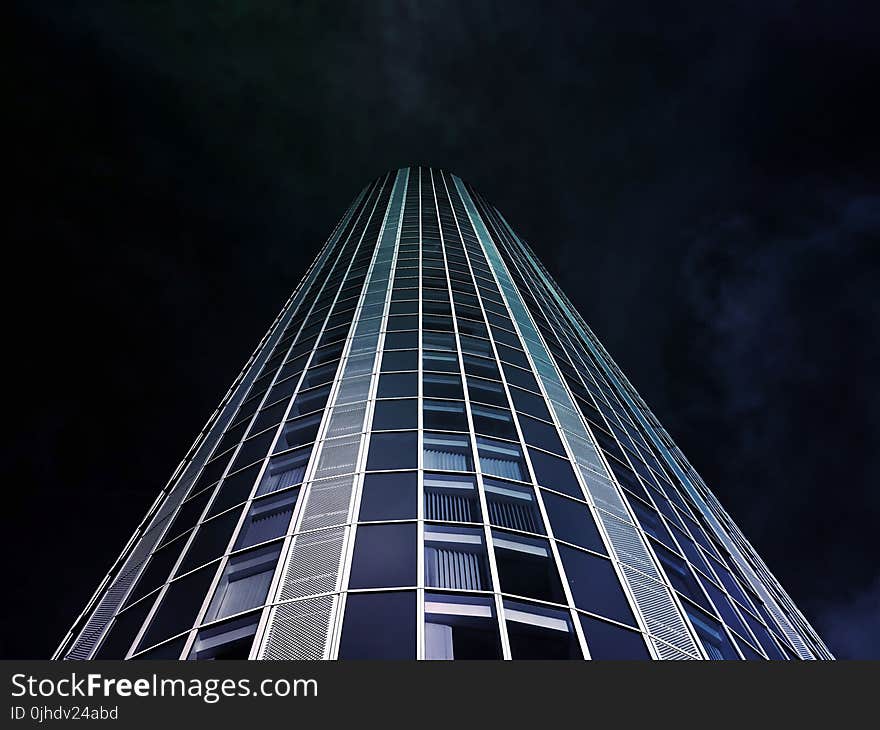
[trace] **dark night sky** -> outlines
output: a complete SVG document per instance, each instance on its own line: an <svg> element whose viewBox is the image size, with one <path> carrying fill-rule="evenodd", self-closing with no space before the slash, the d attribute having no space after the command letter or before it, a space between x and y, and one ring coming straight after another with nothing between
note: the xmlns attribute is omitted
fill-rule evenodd
<svg viewBox="0 0 880 730"><path fill-rule="evenodd" d="M448 168L474 184L528 240L793 597L840 658L880 658L880 488L880 387L880 118L874 105L880 82L879 11L864 2L632 3L617 1L588 4L366 2L353 9L327 2L263 3L96 2L18 3L8 49L11 232L6 248L7 437L4 441L5 526L3 657L43 657L54 649L356 192L384 169L419 163Z"/></svg>

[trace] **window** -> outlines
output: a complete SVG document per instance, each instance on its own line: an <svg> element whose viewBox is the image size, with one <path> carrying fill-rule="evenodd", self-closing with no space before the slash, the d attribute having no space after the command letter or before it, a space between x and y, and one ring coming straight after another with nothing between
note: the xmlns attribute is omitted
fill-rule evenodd
<svg viewBox="0 0 880 730"><path fill-rule="evenodd" d="M376 401L372 424L372 431L388 430L413 429L418 428L418 400L414 399L388 400Z"/></svg>
<svg viewBox="0 0 880 730"><path fill-rule="evenodd" d="M200 630L188 657L191 660L243 660L248 659L259 620L259 615L252 615L239 617L227 622Z"/></svg>
<svg viewBox="0 0 880 730"><path fill-rule="evenodd" d="M486 497L490 523L497 526L541 534L545 534L542 520L533 489L522 485L513 484L485 477L483 481Z"/></svg>
<svg viewBox="0 0 880 730"><path fill-rule="evenodd" d="M658 558L671 585L682 594L704 608L709 609L706 599L696 580L683 559L670 551L657 544L651 545Z"/></svg>
<svg viewBox="0 0 880 730"><path fill-rule="evenodd" d="M205 621L212 621L264 605L280 553L280 544L276 544L230 557L215 591L214 596L205 617Z"/></svg>
<svg viewBox="0 0 880 730"><path fill-rule="evenodd" d="M391 315L400 314L418 314L418 302L414 300L408 301L392 301L389 312Z"/></svg>
<svg viewBox="0 0 880 730"><path fill-rule="evenodd" d="M556 538L603 554L607 553L588 505L545 491L542 496L553 533Z"/></svg>
<svg viewBox="0 0 880 730"><path fill-rule="evenodd" d="M683 606L693 626L699 637L709 659L718 660L731 660L740 658L736 651L731 644L720 623L703 612L687 603L683 602Z"/></svg>
<svg viewBox="0 0 880 730"><path fill-rule="evenodd" d="M398 316L390 316L388 319L388 325L387 329L390 331L413 330L418 330L418 315L400 315Z"/></svg>
<svg viewBox="0 0 880 730"><path fill-rule="evenodd" d="M370 437L369 453L367 463L367 470L372 471L402 469L413 469L418 467L418 433L414 431L408 432L374 433Z"/></svg>
<svg viewBox="0 0 880 730"><path fill-rule="evenodd" d="M191 628L215 574L216 566L208 566L171 583L139 644L138 649L144 649Z"/></svg>
<svg viewBox="0 0 880 730"><path fill-rule="evenodd" d="M477 444L481 469L483 473L509 479L524 480L526 472L520 448L517 444L493 440L478 435Z"/></svg>
<svg viewBox="0 0 880 730"><path fill-rule="evenodd" d="M258 414L251 431L253 433L258 433L271 426L277 425L283 417L287 407L287 401L282 401L263 410Z"/></svg>
<svg viewBox="0 0 880 730"><path fill-rule="evenodd" d="M502 385L493 381L485 380L477 378L467 377L470 400L492 405L507 406L507 399Z"/></svg>
<svg viewBox="0 0 880 730"><path fill-rule="evenodd" d="M344 617L339 653L339 659L416 659L416 593L412 592L350 593L346 597Z"/></svg>
<svg viewBox="0 0 880 730"><path fill-rule="evenodd" d="M637 499L631 499L628 500L635 514L639 524L645 532L658 540L670 546L673 544L670 534L663 524L659 515L653 508L646 505Z"/></svg>
<svg viewBox="0 0 880 730"><path fill-rule="evenodd" d="M425 398L438 398L463 400L464 396L460 376L449 374L443 374L425 373L423 376L423 394Z"/></svg>
<svg viewBox="0 0 880 730"><path fill-rule="evenodd" d="M227 476L222 483L206 515L211 517L227 509L244 501L249 497L261 464L255 464L250 467Z"/></svg>
<svg viewBox="0 0 880 730"><path fill-rule="evenodd" d="M456 349L454 333L447 333L428 331L422 332L422 343L424 351L425 350L455 351Z"/></svg>
<svg viewBox="0 0 880 730"><path fill-rule="evenodd" d="M418 331L405 331L403 332L389 332L385 334L384 346L385 350L413 350L418 348Z"/></svg>
<svg viewBox="0 0 880 730"><path fill-rule="evenodd" d="M445 332L453 332L453 321L451 317L428 314L423 314L423 328L426 330L433 330Z"/></svg>
<svg viewBox="0 0 880 730"><path fill-rule="evenodd" d="M425 658L429 660L502 659L502 653L498 626L495 615L494 601L490 598L452 594L427 593L425 597Z"/></svg>
<svg viewBox="0 0 880 730"><path fill-rule="evenodd" d="M229 469L230 472L234 472L258 460L262 460L268 452L272 441L274 438L274 431L268 430L257 436L248 439L243 442L236 456Z"/></svg>
<svg viewBox="0 0 880 730"><path fill-rule="evenodd" d="M99 649L94 658L99 659L124 659L152 606L153 600L148 600L136 605L122 612L116 617L104 638Z"/></svg>
<svg viewBox="0 0 880 730"><path fill-rule="evenodd" d="M299 494L299 489L295 489L252 502L246 518L241 528L236 542L235 549L241 549L274 539L286 534Z"/></svg>
<svg viewBox="0 0 880 730"><path fill-rule="evenodd" d="M275 384L267 395L266 400L267 404L278 402L280 400L287 400L294 392L299 381L299 376L295 375Z"/></svg>
<svg viewBox="0 0 880 730"><path fill-rule="evenodd" d="M330 386L326 385L309 391L300 391L295 398L288 416L292 418L323 409L329 396Z"/></svg>
<svg viewBox="0 0 880 730"><path fill-rule="evenodd" d="M564 602L564 596L561 583L555 567L548 541L493 530L493 541L502 592L554 602Z"/></svg>
<svg viewBox="0 0 880 730"><path fill-rule="evenodd" d="M650 659L651 657L641 633L584 615L578 615L581 623L591 657L595 660L633 660Z"/></svg>
<svg viewBox="0 0 880 730"><path fill-rule="evenodd" d="M494 360L467 354L463 357L466 374L470 375L498 380L500 380L500 374L497 366Z"/></svg>
<svg viewBox="0 0 880 730"><path fill-rule="evenodd" d="M468 437L449 434L425 433L423 453L425 469L432 469L452 471L473 471L473 461Z"/></svg>
<svg viewBox="0 0 880 730"><path fill-rule="evenodd" d="M423 354L423 369L426 371L434 371L455 373L459 372L458 356L454 353L425 351Z"/></svg>
<svg viewBox="0 0 880 730"><path fill-rule="evenodd" d="M583 494L570 462L566 459L551 455L533 448L528 448L537 483L550 489L582 499Z"/></svg>
<svg viewBox="0 0 880 730"><path fill-rule="evenodd" d="M268 494L295 485L302 483L311 453L311 448L305 448L287 455L271 459L266 469L256 492L257 496Z"/></svg>
<svg viewBox="0 0 880 730"><path fill-rule="evenodd" d="M418 484L417 486L417 472L368 473L364 478L359 515L360 521L369 521L415 519L417 515Z"/></svg>
<svg viewBox="0 0 880 730"><path fill-rule="evenodd" d="M349 583L349 588L369 588L411 586L416 585L416 526L413 522L381 525L362 525L357 529Z"/></svg>
<svg viewBox="0 0 880 730"><path fill-rule="evenodd" d="M468 590L491 590L486 553L481 530L429 524L425 526L425 585L440 588Z"/></svg>
<svg viewBox="0 0 880 730"><path fill-rule="evenodd" d="M610 560L596 556L581 550L559 545L559 551L575 604L578 608L631 625L635 625L635 621L624 593Z"/></svg>
<svg viewBox="0 0 880 730"><path fill-rule="evenodd" d="M474 478L470 476L425 473L424 480L425 519L449 522L481 522L479 497L477 496Z"/></svg>
<svg viewBox="0 0 880 730"><path fill-rule="evenodd" d="M488 340L478 338L465 335L461 335L460 338L462 352L468 354L489 358L493 356L491 344Z"/></svg>
<svg viewBox="0 0 880 730"><path fill-rule="evenodd" d="M305 389L325 384L333 380L338 366L338 362L331 362L312 367L307 370L301 385L301 389Z"/></svg>
<svg viewBox="0 0 880 730"><path fill-rule="evenodd" d="M126 600L126 606L145 596L165 583L169 576L172 567L178 558L185 539L183 539L159 549L153 553L147 566L139 578L135 588Z"/></svg>
<svg viewBox="0 0 880 730"><path fill-rule="evenodd" d="M413 397L418 395L418 377L417 373L384 373L380 375L377 394L377 398Z"/></svg>
<svg viewBox="0 0 880 730"><path fill-rule="evenodd" d="M503 604L512 659L583 659L578 643L568 612L531 604L505 600Z"/></svg>
<svg viewBox="0 0 880 730"><path fill-rule="evenodd" d="M382 372L416 370L418 369L418 350L402 350L383 353L381 368Z"/></svg>
<svg viewBox="0 0 880 730"><path fill-rule="evenodd" d="M274 450L276 453L311 443L316 439L323 413L316 413L311 415L296 419L285 423L280 436Z"/></svg>
<svg viewBox="0 0 880 730"><path fill-rule="evenodd" d="M464 401L438 400L431 400L425 399L424 404L423 418L424 428L435 430L469 431Z"/></svg>
<svg viewBox="0 0 880 730"><path fill-rule="evenodd" d="M511 397L517 411L529 415L549 421L551 418L544 401L543 397L522 389L515 387L510 388Z"/></svg>
<svg viewBox="0 0 880 730"><path fill-rule="evenodd" d="M474 404L471 408L475 432L512 440L518 440L518 436L509 410Z"/></svg>
<svg viewBox="0 0 880 730"><path fill-rule="evenodd" d="M227 546L240 514L236 509L201 524L182 561L176 572L178 576L215 559L225 554Z"/></svg>
<svg viewBox="0 0 880 730"><path fill-rule="evenodd" d="M206 505L214 490L209 489L203 491L199 494L183 502L164 538L162 544L167 544L172 539L194 527L198 521Z"/></svg>
<svg viewBox="0 0 880 730"><path fill-rule="evenodd" d="M526 416L521 416L519 422L522 429L524 439L526 443L557 454L566 455L557 431L554 425Z"/></svg>

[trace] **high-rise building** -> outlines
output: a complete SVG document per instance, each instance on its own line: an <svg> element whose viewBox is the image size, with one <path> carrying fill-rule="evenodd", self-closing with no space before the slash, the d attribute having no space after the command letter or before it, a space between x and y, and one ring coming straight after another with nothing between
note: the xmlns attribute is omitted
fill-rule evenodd
<svg viewBox="0 0 880 730"><path fill-rule="evenodd" d="M357 197L61 645L55 658L319 659L324 658L831 659L829 651L526 244L495 209L455 175L415 166L382 175Z"/></svg>

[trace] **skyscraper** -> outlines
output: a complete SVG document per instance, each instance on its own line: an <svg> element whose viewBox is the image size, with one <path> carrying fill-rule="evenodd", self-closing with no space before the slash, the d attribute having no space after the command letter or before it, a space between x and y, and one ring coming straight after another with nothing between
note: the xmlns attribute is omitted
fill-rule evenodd
<svg viewBox="0 0 880 730"><path fill-rule="evenodd" d="M359 194L61 645L55 658L319 659L324 658L831 659L829 651L526 244L498 211L455 175L415 166L384 174Z"/></svg>

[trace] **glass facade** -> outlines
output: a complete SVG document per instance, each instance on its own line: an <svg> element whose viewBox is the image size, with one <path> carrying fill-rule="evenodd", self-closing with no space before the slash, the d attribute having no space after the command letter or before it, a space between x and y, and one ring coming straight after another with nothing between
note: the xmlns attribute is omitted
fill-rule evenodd
<svg viewBox="0 0 880 730"><path fill-rule="evenodd" d="M829 651L522 239L499 213L461 179L442 171L412 167L384 174L359 194L56 653L56 658L305 659L831 659Z"/></svg>

